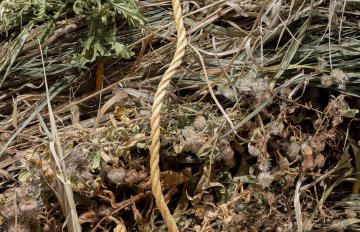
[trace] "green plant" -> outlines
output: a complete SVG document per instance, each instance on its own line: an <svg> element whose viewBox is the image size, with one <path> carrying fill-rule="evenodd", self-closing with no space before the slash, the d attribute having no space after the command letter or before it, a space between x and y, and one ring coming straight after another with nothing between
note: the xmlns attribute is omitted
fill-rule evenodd
<svg viewBox="0 0 360 232"><path fill-rule="evenodd" d="M132 56L134 53L123 44L117 41L116 36L116 30L117 32L116 24L120 17L126 20L130 26L136 26L143 23L143 19L137 9L136 3L132 0L124 0L120 1L116 0L107 0L103 1L99 0L92 0L88 1L78 0L73 3L73 11L78 15L84 15L89 18L88 27L89 25L88 38L82 43L84 44L83 49L80 55L75 58L82 64L93 61L99 56L103 57L116 56L127 58Z"/></svg>
<svg viewBox="0 0 360 232"><path fill-rule="evenodd" d="M20 0L5 0L0 2L1 15L0 34L4 32L7 38L10 32L17 28L23 29L27 23L36 24L47 22L47 28L40 38L41 42L46 37L52 36L54 30L56 21L60 18L65 18L69 15L75 15L75 20L84 19L87 21L88 31L87 38L82 38L82 51L72 59L82 66L88 62L92 62L98 57L108 57L113 56L127 58L132 56L133 52L122 43L117 41L116 35L117 31L117 26L121 20L125 20L130 26L136 26L142 24L144 21L138 10L134 0L64 0L52 0L46 1L32 0L28 1Z"/></svg>

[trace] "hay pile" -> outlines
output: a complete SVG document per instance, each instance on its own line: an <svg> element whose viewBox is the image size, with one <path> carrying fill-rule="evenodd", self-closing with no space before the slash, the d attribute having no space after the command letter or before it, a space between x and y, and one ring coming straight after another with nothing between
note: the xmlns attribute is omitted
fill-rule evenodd
<svg viewBox="0 0 360 232"><path fill-rule="evenodd" d="M168 100L162 113L161 156L161 179L165 197L181 231L288 231L359 230L360 149L358 129L360 46L358 35L360 4L356 1L241 1L181 2L189 44L182 66L173 79ZM174 53L176 34L170 1L139 1L136 8L132 1L54 1L1 1L0 50L0 229L6 231L59 231L67 223L67 230L74 231L73 225L79 222L83 231L156 231L166 229L151 194L149 176L150 110L156 88Z"/></svg>

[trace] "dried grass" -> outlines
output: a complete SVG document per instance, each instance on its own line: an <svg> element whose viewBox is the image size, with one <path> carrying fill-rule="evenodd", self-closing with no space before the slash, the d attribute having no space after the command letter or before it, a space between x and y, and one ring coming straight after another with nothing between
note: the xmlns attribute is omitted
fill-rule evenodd
<svg viewBox="0 0 360 232"><path fill-rule="evenodd" d="M359 230L359 155L359 90L358 83L360 50L357 23L359 4L355 1L225 1L183 2L189 45L182 67L173 80L169 99L163 112L161 153L162 183L165 195L182 231L279 231ZM161 219L150 194L148 156L150 107L157 84L170 61L175 47L175 28L171 15L170 2L149 1L138 2L138 6L147 23L136 28L117 22L116 39L134 51L136 55L130 59L103 57L84 66L68 59L81 53L81 39L85 40L88 32L86 19L60 15L54 22L53 32L42 36L51 24L24 19L22 26L9 28L7 37L4 31L0 31L0 202L3 214L0 218L0 228L9 231L14 229L34 230L41 227L48 231L60 230L64 222L84 230L114 229L123 230L154 231L163 229ZM104 89L96 90L96 68L99 61L104 63ZM36 223L25 216L27 212L36 216ZM37 41L41 36L42 57ZM17 194L25 189L29 190L29 194ZM45 71L48 84L43 81Z"/></svg>

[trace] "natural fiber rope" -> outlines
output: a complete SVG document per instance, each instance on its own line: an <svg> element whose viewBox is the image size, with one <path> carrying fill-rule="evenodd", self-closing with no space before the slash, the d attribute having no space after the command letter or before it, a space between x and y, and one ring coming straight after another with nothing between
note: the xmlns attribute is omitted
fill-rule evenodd
<svg viewBox="0 0 360 232"><path fill-rule="evenodd" d="M150 176L152 184L152 192L155 198L157 207L158 207L165 222L170 232L175 232L179 231L166 203L162 192L160 180L159 158L160 140L160 114L163 103L167 94L167 88L173 75L175 74L176 70L180 65L182 61L182 57L184 56L187 42L186 39L186 33L181 13L180 0L172 0L172 4L178 39L174 57L169 67L164 74L164 76L160 82L155 96L152 108L151 125L151 157L150 162L151 174Z"/></svg>

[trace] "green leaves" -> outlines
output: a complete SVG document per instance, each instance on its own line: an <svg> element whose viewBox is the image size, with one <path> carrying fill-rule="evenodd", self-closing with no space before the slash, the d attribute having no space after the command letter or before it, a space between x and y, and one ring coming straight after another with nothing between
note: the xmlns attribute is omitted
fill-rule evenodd
<svg viewBox="0 0 360 232"><path fill-rule="evenodd" d="M109 57L113 56L125 58L130 58L134 53L123 44L117 41L116 36L116 30L117 32L116 24L119 18L125 18L130 26L135 26L143 23L143 19L137 9L135 2L131 0L117 1L119 0L109 0L105 1L95 0L86 1L82 0L76 0L73 6L74 12L77 14L84 14L90 18L88 25L89 27L88 39L83 42L84 46L82 52L75 58L82 66L88 62L93 62L98 57Z"/></svg>
<svg viewBox="0 0 360 232"><path fill-rule="evenodd" d="M135 26L143 23L143 19L142 17L137 10L135 2L132 0L125 0L117 3L113 2L112 1L112 6L116 13L120 14L121 15L127 20L130 25Z"/></svg>
<svg viewBox="0 0 360 232"><path fill-rule="evenodd" d="M20 0L4 0L0 2L0 7L2 10L2 19L0 25L0 33L6 33L7 36L10 29L20 28L31 20L36 24L47 20L50 22L57 19L62 14L62 18L66 15L75 15L75 20L85 18L88 24L88 37L81 40L82 46L81 52L72 59L77 62L82 66L89 62L93 62L97 57L116 57L129 58L134 54L126 46L117 40L118 25L125 21L131 26L136 26L143 23L143 19L138 10L134 0L40 0L32 0L28 1Z"/></svg>
<svg viewBox="0 0 360 232"><path fill-rule="evenodd" d="M350 108L350 107L345 101L344 104L343 109L341 113L343 117L350 118L355 118L356 114L360 112L359 111L358 109L354 109Z"/></svg>

